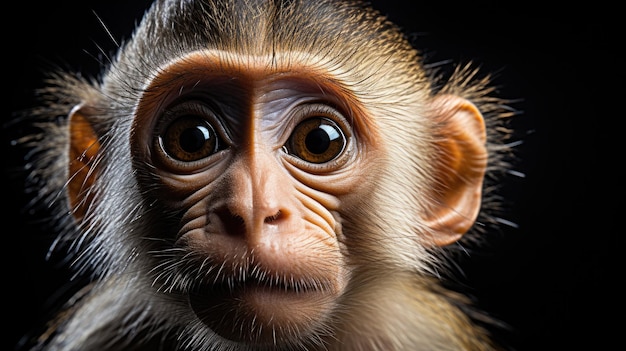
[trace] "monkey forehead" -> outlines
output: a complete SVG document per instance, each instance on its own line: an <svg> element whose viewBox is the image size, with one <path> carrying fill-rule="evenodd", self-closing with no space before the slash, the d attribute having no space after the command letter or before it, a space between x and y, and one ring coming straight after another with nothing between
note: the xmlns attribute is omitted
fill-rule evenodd
<svg viewBox="0 0 626 351"><path fill-rule="evenodd" d="M145 126L146 118L157 115L173 101L193 90L203 86L214 86L218 91L221 85L236 84L238 93L249 99L255 99L257 103L270 103L273 98L276 102L288 90L297 91L301 94L321 97L347 113L346 117L354 125L356 133L363 131L361 137L375 144L378 129L372 116L354 90L355 82L343 79L343 75L339 68L329 70L323 60L304 53L292 52L283 54L277 53L273 55L248 55L216 50L202 50L189 53L166 63L149 76L144 84L136 111L136 123Z"/></svg>
<svg viewBox="0 0 626 351"><path fill-rule="evenodd" d="M337 66L329 69L329 63L325 60L308 54L295 52L283 53L275 53L271 55L256 55L237 53L218 50L203 50L187 53L166 63L149 76L143 88L144 92L149 93L157 89L168 86L178 88L188 83L197 84L206 79L215 79L219 77L226 79L239 79L246 82L250 88L255 88L255 83L263 83L288 77L301 79L316 83L317 91L324 93L333 93L353 102L357 99L357 93L353 88L359 85Z"/></svg>

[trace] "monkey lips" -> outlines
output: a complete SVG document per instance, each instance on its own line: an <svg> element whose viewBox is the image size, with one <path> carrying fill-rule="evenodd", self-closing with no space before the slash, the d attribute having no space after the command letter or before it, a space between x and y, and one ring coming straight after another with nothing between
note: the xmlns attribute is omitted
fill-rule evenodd
<svg viewBox="0 0 626 351"><path fill-rule="evenodd" d="M229 340L271 345L301 341L303 336L319 333L333 310L337 300L346 285L339 254L322 257L305 256L306 251L298 250L300 257L274 253L266 247L260 246L251 249L238 245L225 250L224 242L219 239L210 246L194 247L193 254L188 255L184 270L190 276L197 277L202 274L203 279L187 279L195 282L188 294L190 306L200 320L219 335Z"/></svg>

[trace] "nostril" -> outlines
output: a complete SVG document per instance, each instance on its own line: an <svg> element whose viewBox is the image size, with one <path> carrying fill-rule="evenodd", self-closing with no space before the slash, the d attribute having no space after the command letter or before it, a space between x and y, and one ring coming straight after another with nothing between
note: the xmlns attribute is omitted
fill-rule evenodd
<svg viewBox="0 0 626 351"><path fill-rule="evenodd" d="M226 208L215 210L215 213L222 223L225 232L231 235L245 235L245 228L246 230L245 220L240 216L233 213Z"/></svg>
<svg viewBox="0 0 626 351"><path fill-rule="evenodd" d="M280 219L283 217L283 212L280 210L274 214L274 215L266 217L264 220L265 223L271 223Z"/></svg>

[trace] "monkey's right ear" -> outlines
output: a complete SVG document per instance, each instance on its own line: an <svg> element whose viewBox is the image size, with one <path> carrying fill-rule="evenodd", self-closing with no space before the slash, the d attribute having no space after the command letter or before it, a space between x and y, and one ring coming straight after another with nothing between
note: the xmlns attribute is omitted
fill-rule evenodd
<svg viewBox="0 0 626 351"><path fill-rule="evenodd" d="M101 147L96 134L91 124L86 117L84 105L76 105L69 114L69 166L68 193L71 207L75 218L79 221L83 219L87 209L92 200L94 192L92 188L96 177L94 161Z"/></svg>
<svg viewBox="0 0 626 351"><path fill-rule="evenodd" d="M433 103L433 119L438 122L438 139L436 143L436 154L434 174L435 180L431 195L434 201L425 218L425 222L431 229L433 244L441 246L449 244L461 238L474 224L481 206L482 186L487 164L486 131L482 114L472 102L460 97L447 94L437 97Z"/></svg>

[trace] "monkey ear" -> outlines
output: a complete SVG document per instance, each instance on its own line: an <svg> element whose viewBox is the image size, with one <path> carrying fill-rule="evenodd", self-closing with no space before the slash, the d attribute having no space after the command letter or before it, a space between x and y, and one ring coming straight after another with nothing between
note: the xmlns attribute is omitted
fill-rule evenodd
<svg viewBox="0 0 626 351"><path fill-rule="evenodd" d="M95 158L99 151L100 145L96 134L91 124L86 117L85 109L82 105L78 105L70 112L69 119L69 135L70 139L69 152L69 163L68 192L71 207L75 218L80 221L84 216L93 196L93 192L92 187L96 177L94 162Z"/></svg>
<svg viewBox="0 0 626 351"><path fill-rule="evenodd" d="M432 230L434 244L441 246L447 245L458 240L469 230L476 220L481 206L482 186L487 163L486 134L483 116L474 104L465 99L451 95L444 95L434 99L434 117L440 126L440 139L436 141L437 149L437 154L433 194L434 200L433 206L426 216L425 222Z"/></svg>

